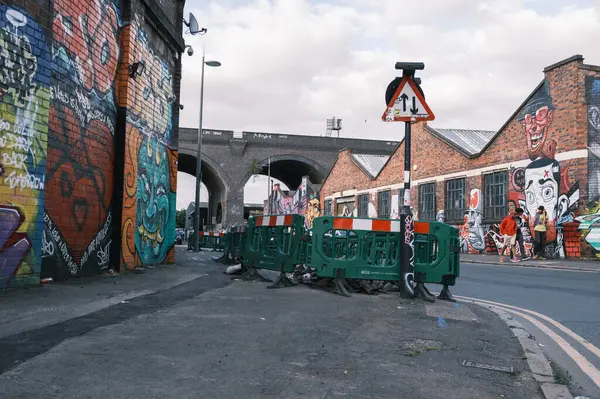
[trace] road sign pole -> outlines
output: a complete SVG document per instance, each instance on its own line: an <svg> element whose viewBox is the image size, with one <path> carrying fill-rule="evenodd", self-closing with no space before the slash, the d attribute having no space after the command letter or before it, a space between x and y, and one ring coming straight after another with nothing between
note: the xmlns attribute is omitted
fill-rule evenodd
<svg viewBox="0 0 600 399"><path fill-rule="evenodd" d="M420 79L414 77L415 71L424 69L424 64L419 62L397 62L395 68L403 71L403 77L395 79L389 84L385 94L387 108L382 117L383 122L405 122L405 131L404 144L405 148L404 161L404 181L403 206L400 212L401 234L402 240L400 270L401 277L400 288L400 295L404 298L411 298L418 297L432 302L434 297L427 290L424 285L424 275L415 276L414 266L415 262L414 239L415 241L414 217L410 207L411 203L411 122L435 120L435 116L427 104L422 90L420 86Z"/></svg>
<svg viewBox="0 0 600 399"><path fill-rule="evenodd" d="M411 157L411 122L405 122L405 132L404 143L405 147L404 162L404 191L403 206L400 215L402 244L401 253L400 272L402 277L400 285L400 296L403 298L414 298L414 293L412 283L414 276L414 226L413 215L410 207L411 189L410 173Z"/></svg>

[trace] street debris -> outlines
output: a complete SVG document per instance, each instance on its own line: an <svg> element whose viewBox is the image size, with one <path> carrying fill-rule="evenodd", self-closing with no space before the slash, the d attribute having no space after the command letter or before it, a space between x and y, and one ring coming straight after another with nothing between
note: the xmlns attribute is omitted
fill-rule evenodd
<svg viewBox="0 0 600 399"><path fill-rule="evenodd" d="M398 283L394 281L372 280L346 280L349 285L349 289L356 293L361 292L369 295L373 295L381 293L398 292L400 288ZM319 278L316 274L316 270L303 264L301 264L296 266L294 272L290 277L291 280L298 283L309 284L314 284L323 288L334 289L334 283L332 279L324 278Z"/></svg>
<svg viewBox="0 0 600 399"><path fill-rule="evenodd" d="M509 373L514 373L514 368L511 366L503 366L493 365L463 360L462 365L463 366L468 367L479 368L488 370L504 372Z"/></svg>
<svg viewBox="0 0 600 399"><path fill-rule="evenodd" d="M238 265L233 265L226 268L225 273L226 274L235 274L242 271L242 265L240 264L236 264Z"/></svg>
<svg viewBox="0 0 600 399"><path fill-rule="evenodd" d="M443 345L441 341L425 339L413 339L409 340L401 341L399 346L400 352L403 356L414 357L419 355L422 353L433 350L440 350Z"/></svg>
<svg viewBox="0 0 600 399"><path fill-rule="evenodd" d="M446 328L449 326L443 317L437 317L438 325L441 328Z"/></svg>

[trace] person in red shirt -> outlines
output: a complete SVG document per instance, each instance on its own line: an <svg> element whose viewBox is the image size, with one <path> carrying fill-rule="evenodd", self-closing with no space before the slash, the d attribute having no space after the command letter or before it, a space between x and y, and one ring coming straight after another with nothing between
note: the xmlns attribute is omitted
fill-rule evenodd
<svg viewBox="0 0 600 399"><path fill-rule="evenodd" d="M508 246L510 248L511 262L517 262L520 260L516 258L515 248L517 231L517 224L515 219L518 217L514 211L511 211L508 216L503 219L500 225L500 233L503 237L504 246L503 247L500 254L500 262L504 262L504 254Z"/></svg>

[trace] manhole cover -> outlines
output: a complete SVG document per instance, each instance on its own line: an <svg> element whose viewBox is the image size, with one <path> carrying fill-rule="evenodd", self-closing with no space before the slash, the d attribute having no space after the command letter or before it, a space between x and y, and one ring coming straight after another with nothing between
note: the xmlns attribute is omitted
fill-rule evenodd
<svg viewBox="0 0 600 399"><path fill-rule="evenodd" d="M407 340L400 342L399 348L402 354L406 356L417 356L422 353L433 350L438 350L442 348L442 343L441 341L422 339L415 339L411 340Z"/></svg>

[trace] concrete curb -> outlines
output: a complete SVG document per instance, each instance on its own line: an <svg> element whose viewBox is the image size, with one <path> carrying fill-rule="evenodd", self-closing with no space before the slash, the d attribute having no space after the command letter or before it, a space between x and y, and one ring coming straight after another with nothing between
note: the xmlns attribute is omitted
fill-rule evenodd
<svg viewBox="0 0 600 399"><path fill-rule="evenodd" d="M580 267L564 266L559 266L545 265L525 263L521 262L517 263L507 262L502 263L498 261L497 262L491 261L481 261L461 258L459 262L464 263L482 264L515 267L522 267L537 268L558 270L575 271L580 271L600 273L600 269L596 269Z"/></svg>
<svg viewBox="0 0 600 399"><path fill-rule="evenodd" d="M493 307L468 301L468 302L485 308L495 313L506 323L520 343L526 356L528 365L534 377L538 382L543 393L546 399L573 399L572 395L566 386L554 383L553 372L549 361L533 337L523 326L508 313Z"/></svg>

